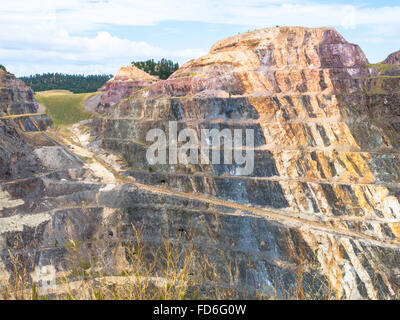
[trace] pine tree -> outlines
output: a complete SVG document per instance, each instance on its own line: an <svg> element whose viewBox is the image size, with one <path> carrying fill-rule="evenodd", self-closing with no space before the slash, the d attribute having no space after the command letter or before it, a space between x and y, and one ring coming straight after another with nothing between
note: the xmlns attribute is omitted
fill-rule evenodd
<svg viewBox="0 0 400 320"><path fill-rule="evenodd" d="M139 61L137 62L133 61L132 64L136 66L138 68L150 74L151 75L157 76L161 79L166 79L173 73L177 70L179 69L179 64L169 60L163 58L160 61L156 62L152 59L145 61Z"/></svg>
<svg viewBox="0 0 400 320"><path fill-rule="evenodd" d="M98 90L107 81L113 76L111 75L90 75L86 76L82 75L70 75L58 73L47 73L45 74L38 74L19 78L23 81L35 91L60 90L68 90L74 93L79 93L94 92Z"/></svg>

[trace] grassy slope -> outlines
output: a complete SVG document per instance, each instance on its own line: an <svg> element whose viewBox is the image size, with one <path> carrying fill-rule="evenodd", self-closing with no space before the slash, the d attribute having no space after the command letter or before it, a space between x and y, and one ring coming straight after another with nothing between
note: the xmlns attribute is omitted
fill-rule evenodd
<svg viewBox="0 0 400 320"><path fill-rule="evenodd" d="M54 121L54 126L70 125L89 118L91 117L91 113L85 111L83 105L86 100L97 93L89 93L77 94L58 92L54 92L50 91L36 94L35 98L42 104L46 107L46 112L49 117Z"/></svg>

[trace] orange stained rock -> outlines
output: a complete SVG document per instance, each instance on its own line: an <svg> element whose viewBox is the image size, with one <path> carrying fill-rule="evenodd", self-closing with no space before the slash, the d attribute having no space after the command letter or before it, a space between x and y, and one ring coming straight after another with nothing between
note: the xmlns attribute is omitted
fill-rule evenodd
<svg viewBox="0 0 400 320"><path fill-rule="evenodd" d="M157 77L152 76L149 74L133 65L129 65L131 66L122 67L114 77L112 80L117 81L135 80L136 81L156 81Z"/></svg>

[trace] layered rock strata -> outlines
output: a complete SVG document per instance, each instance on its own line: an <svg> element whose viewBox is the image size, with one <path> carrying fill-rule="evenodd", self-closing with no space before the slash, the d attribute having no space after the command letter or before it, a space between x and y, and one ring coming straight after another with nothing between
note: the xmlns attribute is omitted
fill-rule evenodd
<svg viewBox="0 0 400 320"><path fill-rule="evenodd" d="M97 105L98 108L103 108L107 109L112 105L118 102L122 99L126 99L132 95L137 91L148 87L155 82L157 82L158 78L150 75L138 68L132 65L126 67L122 67L114 77L108 81L106 83L103 87L99 89L102 93L98 98Z"/></svg>
<svg viewBox="0 0 400 320"><path fill-rule="evenodd" d="M51 120L42 113L43 108L33 97L33 91L24 84L21 80L17 79L11 74L4 70L0 69L0 119L4 122L14 123L23 131L43 131L51 124Z"/></svg>
<svg viewBox="0 0 400 320"><path fill-rule="evenodd" d="M39 170L33 159L32 150L27 144L25 133L30 132L38 132L46 130L47 127L52 124L51 120L44 114L40 112L42 108L39 104L33 97L33 91L22 82L6 71L0 69L0 166L0 180L20 177L24 176L24 172L30 174Z"/></svg>
<svg viewBox="0 0 400 320"><path fill-rule="evenodd" d="M68 271L68 250L71 240L80 245L87 256L94 254L108 262L108 274L118 274L128 258L124 249L136 237L131 225L144 226L144 241L153 252L162 247L166 234L172 242L181 242L195 251L200 286L225 287L239 297L277 296L285 298L290 291L305 297L368 298L397 298L400 286L399 149L399 96L400 80L397 69L391 62L386 67L370 65L359 47L349 43L333 29L271 28L239 35L218 42L206 56L188 62L169 79L145 86L126 85L134 76L115 77L106 87L96 109L104 114L90 123L92 138L73 130L72 137L61 141L47 133L29 134L5 111L1 128L0 207L0 276L13 279L13 254L18 254L20 261L26 261L31 281L36 281L43 270ZM178 129L193 128L199 135L202 128L254 129L255 135L255 167L251 175L242 176L238 165L149 165L146 158L147 146L146 135L150 128L161 128L168 134L169 121L177 121ZM127 164L126 169L98 160L112 157L98 146L123 157ZM4 95L3 99L19 104L26 100L22 94L16 100ZM8 88L13 92L19 87L16 83ZM204 272L206 262L213 272ZM30 165L21 165L20 158Z"/></svg>
<svg viewBox="0 0 400 320"><path fill-rule="evenodd" d="M18 270L22 274L27 273L26 281L30 283L34 280L34 274L40 271L42 267L53 269L56 264L51 262L59 256L57 252L64 251L55 245L57 239L63 243L61 228L68 228L63 224L69 214L75 228L91 229L90 223L84 223L83 203L94 197L97 191L101 186L98 180L85 165L82 159L52 139L44 132L53 122L42 112L41 107L34 98L32 91L12 75L0 70L0 237L0 291L9 280L15 282L16 275L12 270ZM94 215L97 208L88 208L87 212ZM46 257L52 257L49 263ZM59 258L60 263L66 262Z"/></svg>
<svg viewBox="0 0 400 320"><path fill-rule="evenodd" d="M399 65L400 63L400 51L398 51L391 54L384 60L383 64L395 64Z"/></svg>
<svg viewBox="0 0 400 320"><path fill-rule="evenodd" d="M251 261L251 267L239 269L239 280L255 288L258 281L265 290L277 279L270 268L279 269L281 274L299 267L327 281L338 298L389 298L397 295L400 287L400 273L397 267L400 258L399 243L400 218L399 193L399 97L400 79L396 71L371 66L359 46L349 43L333 29L311 29L294 27L258 30L223 40L214 45L206 56L188 62L167 80L159 82L134 94L132 99L122 100L113 107L106 119L98 119L93 125L93 134L101 136L103 147L121 155L131 166L130 175L142 184L167 188L188 194L205 196L248 207L248 211L256 210L257 217L242 218L218 212L214 216L223 221L215 248L223 247L239 266ZM145 154L149 145L145 138L149 128L160 128L168 132L168 121L177 121L179 129L194 128L200 137L201 128L255 129L255 168L251 176L240 176L236 165L149 165ZM182 215L182 225L190 224L195 215Z"/></svg>

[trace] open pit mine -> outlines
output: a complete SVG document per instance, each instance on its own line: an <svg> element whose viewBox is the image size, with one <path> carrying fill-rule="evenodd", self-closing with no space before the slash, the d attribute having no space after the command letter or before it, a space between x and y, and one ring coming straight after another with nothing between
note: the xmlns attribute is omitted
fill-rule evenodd
<svg viewBox="0 0 400 320"><path fill-rule="evenodd" d="M329 28L313 29L297 27L282 27L257 30L218 41L205 56L187 62L167 80L159 80L132 66L124 68L102 88L99 94L87 100L84 107L93 113L92 119L72 126L68 135L51 130L52 123L27 87L5 71L0 70L0 281L12 281L15 256L26 262L28 282L39 282L48 273L57 275L68 272L68 245L73 238L84 255L101 256L107 263L107 276L117 278L129 260L125 248L136 239L133 226L143 228L143 240L148 251L162 247L165 236L194 253L195 282L203 296L210 297L215 287L229 288L232 297L269 297L286 298L289 291L298 290L303 297L315 296L342 299L395 299L400 295L400 52L392 54L383 63L371 65L359 47L346 41L336 30ZM170 121L176 122L178 130L193 129L200 135L203 128L228 129L252 129L254 133L254 169L250 175L241 175L237 164L149 164L145 156L150 145L145 136L151 128L160 128L167 133ZM202 264L205 260L217 278L203 271Z"/></svg>

